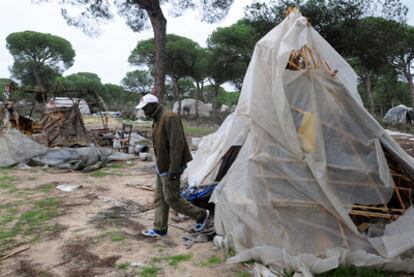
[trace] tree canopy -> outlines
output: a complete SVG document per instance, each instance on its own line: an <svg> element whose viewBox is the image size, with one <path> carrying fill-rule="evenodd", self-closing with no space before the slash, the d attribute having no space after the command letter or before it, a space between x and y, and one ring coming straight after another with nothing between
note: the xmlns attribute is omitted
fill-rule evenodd
<svg viewBox="0 0 414 277"><path fill-rule="evenodd" d="M125 91L121 86L113 84L102 84L100 77L97 74L89 72L79 72L63 77L59 78L58 81L63 88L68 89L75 90L79 90L79 94L74 93L72 96L82 98L88 102L89 101L93 102L96 101L94 94L85 94L88 90L92 90L96 92L106 103L109 108L114 109L121 110L127 106L130 107L135 106L138 98L136 94Z"/></svg>
<svg viewBox="0 0 414 277"><path fill-rule="evenodd" d="M218 28L210 35L207 42L211 57L210 65L214 68L214 71L221 71L222 78L215 77L215 79L221 79L224 81L230 81L235 85L237 89L241 90L242 83L244 75L251 58L255 42L256 42L254 34L253 28L247 24L241 21L228 27ZM212 76L217 75L212 72Z"/></svg>
<svg viewBox="0 0 414 277"><path fill-rule="evenodd" d="M63 5L62 14L70 25L78 26L88 33L96 34L97 28L104 21L110 20L114 14L113 6L117 9L119 14L125 18L128 26L134 31L141 31L150 25L153 29L155 45L155 89L162 100L165 89L165 64L167 57L165 53L166 33L166 27L167 21L164 16L164 13L161 7L162 4L170 4L170 14L176 16L180 16L188 9L198 9L201 14L201 20L212 23L219 20L226 16L230 7L234 0L205 0L201 1L191 0L136 0L132 1L128 0L97 1L93 0L57 0ZM65 8L65 4L76 4L82 11L77 15L70 15L69 11ZM38 0L34 2L53 1L51 0Z"/></svg>
<svg viewBox="0 0 414 277"><path fill-rule="evenodd" d="M73 65L75 54L70 42L61 37L49 34L30 31L11 33L6 39L6 47L10 52L14 59L14 63L11 69L13 76L25 85L36 86L43 88L50 86L53 80L67 69Z"/></svg>
<svg viewBox="0 0 414 277"><path fill-rule="evenodd" d="M127 72L126 75L122 80L121 83L124 88L133 92L137 92L143 94L150 93L152 89L154 82L153 78L148 70L133 70L135 71Z"/></svg>
<svg viewBox="0 0 414 277"><path fill-rule="evenodd" d="M182 90L180 87L179 80L186 77L190 77L195 74L196 66L200 53L200 46L195 42L190 39L172 34L168 34L166 42L166 54L165 67L167 75L171 78L175 93L175 100L178 101L181 97ZM149 39L138 42L137 46L132 52L129 58L129 62L134 65L140 66L145 65L151 68L155 63L155 43L154 39Z"/></svg>

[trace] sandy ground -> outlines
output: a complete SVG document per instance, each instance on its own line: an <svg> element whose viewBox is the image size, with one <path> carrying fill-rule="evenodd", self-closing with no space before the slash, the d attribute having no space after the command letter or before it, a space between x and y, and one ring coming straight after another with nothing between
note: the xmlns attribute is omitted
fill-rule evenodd
<svg viewBox="0 0 414 277"><path fill-rule="evenodd" d="M160 239L149 239L136 235L145 228L152 226L154 213L153 206L153 191L142 189L142 185L152 186L154 182L153 170L150 164L136 160L130 166L124 162L113 164L94 173L69 172L63 173L50 168L10 169L1 171L0 174L11 186L0 185L0 202L2 209L0 213L0 238L4 243L0 247L2 257L21 249L27 250L0 261L0 276L180 276L249 276L242 265L229 265L224 260L229 256L222 250L215 250L211 242L196 244L189 249L182 244L183 228L188 229L193 224L191 220L178 223L170 220L174 227L170 225L168 237ZM82 186L73 192L65 192L54 188L60 184L72 184ZM4 239L13 226L22 226L18 234L8 239ZM35 211L56 211L47 218L38 215ZM23 220L31 216L40 223L36 225Z"/></svg>

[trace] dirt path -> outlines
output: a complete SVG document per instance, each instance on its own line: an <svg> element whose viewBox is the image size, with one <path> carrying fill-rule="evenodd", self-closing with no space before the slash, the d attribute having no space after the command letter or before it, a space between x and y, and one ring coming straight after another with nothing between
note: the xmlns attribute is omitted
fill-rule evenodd
<svg viewBox="0 0 414 277"><path fill-rule="evenodd" d="M182 243L183 228L188 228L193 222L173 223L180 228L170 227L168 237L163 239L147 239L136 235L144 228L152 226L153 212L153 192L138 187L144 185L152 186L154 179L151 164L135 161L129 166L125 162L113 164L108 167L95 172L86 174L78 172L61 173L52 169L33 168L29 169L10 169L0 171L0 257L17 250L31 247L26 250L0 262L0 276L185 276L249 276L241 265L227 265L224 260L229 256L222 250L214 250L211 242L193 245L191 249L186 249ZM60 184L69 184L81 186L76 191L66 192L54 188Z"/></svg>

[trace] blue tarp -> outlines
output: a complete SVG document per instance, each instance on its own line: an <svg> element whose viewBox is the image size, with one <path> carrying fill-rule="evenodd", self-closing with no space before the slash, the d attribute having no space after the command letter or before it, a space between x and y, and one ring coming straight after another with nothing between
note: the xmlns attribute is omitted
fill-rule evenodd
<svg viewBox="0 0 414 277"><path fill-rule="evenodd" d="M207 197L209 197L217 185L218 184L214 184L210 185L201 187L190 187L185 190L182 193L181 191L181 196L185 198L185 199L189 201L193 201L199 199Z"/></svg>

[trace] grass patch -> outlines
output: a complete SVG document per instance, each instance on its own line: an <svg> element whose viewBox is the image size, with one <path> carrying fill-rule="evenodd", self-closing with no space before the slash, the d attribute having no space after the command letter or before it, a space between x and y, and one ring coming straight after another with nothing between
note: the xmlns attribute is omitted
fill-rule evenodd
<svg viewBox="0 0 414 277"><path fill-rule="evenodd" d="M13 176L5 175L0 175L0 189L4 190L8 190L9 192L13 192L17 190L16 185L13 183L17 181L17 178Z"/></svg>
<svg viewBox="0 0 414 277"><path fill-rule="evenodd" d="M15 226L15 228L25 235L30 235L36 231L40 231L44 229L42 227L42 223L51 219L58 216L58 209L60 205L60 201L55 198L45 198L47 199L40 200L35 202L35 208L25 212L20 216ZM47 225L43 227L47 228Z"/></svg>
<svg viewBox="0 0 414 277"><path fill-rule="evenodd" d="M119 163L113 163L109 164L109 166L107 167L114 169L122 169L125 165L125 163L121 163L117 162Z"/></svg>
<svg viewBox="0 0 414 277"><path fill-rule="evenodd" d="M391 275L390 274L376 269L363 267L351 267L353 266L345 267L341 266L331 271L324 273L315 275L315 276L320 277L388 277Z"/></svg>
<svg viewBox="0 0 414 277"><path fill-rule="evenodd" d="M201 266L205 267L210 266L215 266L224 262L224 261L220 256L216 255L212 255L206 260L202 262L201 261Z"/></svg>
<svg viewBox="0 0 414 277"><path fill-rule="evenodd" d="M163 261L168 262L166 263L170 266L176 267L179 263L191 260L192 259L192 255L190 254L182 254L178 255L168 256L156 257L152 257L151 261L153 262L151 263L159 263Z"/></svg>
<svg viewBox="0 0 414 277"><path fill-rule="evenodd" d="M206 127L192 126L184 125L184 131L187 136L200 137L210 134L216 131L218 129L215 127Z"/></svg>
<svg viewBox="0 0 414 277"><path fill-rule="evenodd" d="M249 277L252 275L248 272L240 272L242 273L238 273L237 276L238 277Z"/></svg>
<svg viewBox="0 0 414 277"><path fill-rule="evenodd" d="M10 229L12 230L1 230L0 233L0 241L7 240L14 237L18 234L18 230L14 229Z"/></svg>
<svg viewBox="0 0 414 277"><path fill-rule="evenodd" d="M57 208L60 204L60 203L59 199L51 197L52 198L48 198L36 201L35 204L36 207L44 209L46 208L49 209Z"/></svg>
<svg viewBox="0 0 414 277"><path fill-rule="evenodd" d="M44 193L47 193L54 189L56 185L54 184L48 183L50 184L43 184L37 187L36 189L39 190Z"/></svg>
<svg viewBox="0 0 414 277"><path fill-rule="evenodd" d="M56 198L47 198L37 201L32 204L28 210L26 207L25 211L19 213L17 207L22 206L22 201L17 201L14 203L8 203L0 206L0 252L9 246L9 244L13 242L13 238L20 234L24 240L34 241L43 236L47 236L53 233L54 234L61 230L60 225L58 230L52 225L45 222L59 215L60 200Z"/></svg>
<svg viewBox="0 0 414 277"><path fill-rule="evenodd" d="M90 173L89 172L89 176L94 177L105 177L109 175L111 175L111 173L107 172L102 169L101 169L94 171Z"/></svg>
<svg viewBox="0 0 414 277"><path fill-rule="evenodd" d="M0 168L0 175L8 175L9 174L11 170L8 168Z"/></svg>
<svg viewBox="0 0 414 277"><path fill-rule="evenodd" d="M150 265L152 266L147 266L142 268L139 272L139 276L144 277L156 277L158 273L159 271L160 273L161 268L154 266L156 265Z"/></svg>
<svg viewBox="0 0 414 277"><path fill-rule="evenodd" d="M108 233L107 231L107 234L112 242L117 242L125 240L125 236L120 232L109 231Z"/></svg>
<svg viewBox="0 0 414 277"><path fill-rule="evenodd" d="M230 249L226 252L225 257L226 261L227 259L232 257L237 255L236 254L236 253L234 249Z"/></svg>
<svg viewBox="0 0 414 277"><path fill-rule="evenodd" d="M171 266L176 267L179 263L188 261L192 259L192 255L190 254L184 254L180 255L177 255L166 257L166 260L169 266Z"/></svg>
<svg viewBox="0 0 414 277"><path fill-rule="evenodd" d="M15 215L12 213L7 213L3 215L0 215L0 226L4 226L3 225L13 221L16 219Z"/></svg>
<svg viewBox="0 0 414 277"><path fill-rule="evenodd" d="M124 263L117 265L117 268L121 270L127 270L129 268L130 264L131 263Z"/></svg>

